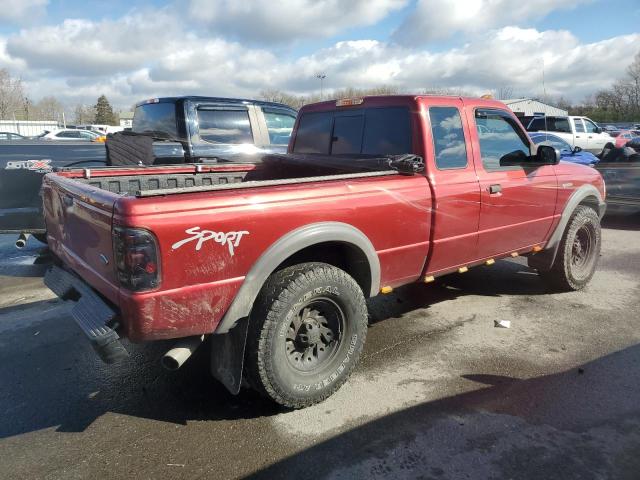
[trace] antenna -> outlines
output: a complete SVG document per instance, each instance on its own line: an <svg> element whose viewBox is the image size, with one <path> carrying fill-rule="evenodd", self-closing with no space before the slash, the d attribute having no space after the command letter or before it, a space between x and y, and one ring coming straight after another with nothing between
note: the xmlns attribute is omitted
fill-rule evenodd
<svg viewBox="0 0 640 480"><path fill-rule="evenodd" d="M545 66L544 55L543 53L542 62L542 77L543 97L543 101L546 105L548 103L547 100L545 81ZM545 131L545 141L548 141L548 127L547 116L546 111L544 115Z"/></svg>

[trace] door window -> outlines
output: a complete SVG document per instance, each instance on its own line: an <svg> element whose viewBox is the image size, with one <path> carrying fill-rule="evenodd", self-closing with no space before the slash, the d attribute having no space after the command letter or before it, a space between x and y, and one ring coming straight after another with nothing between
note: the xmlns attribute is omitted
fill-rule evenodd
<svg viewBox="0 0 640 480"><path fill-rule="evenodd" d="M588 133L596 133L596 132L598 128L593 122L587 119L584 119L585 126Z"/></svg>
<svg viewBox="0 0 640 480"><path fill-rule="evenodd" d="M248 143L253 144L253 137L248 112L247 110L202 109L198 109L197 114L198 114L199 134L201 139L209 143L224 144L244 144Z"/></svg>
<svg viewBox="0 0 640 480"><path fill-rule="evenodd" d="M476 115L476 125L480 146L480 153L485 170L498 170L504 168L510 169L514 166L500 167L501 160L507 160L511 163L526 163L530 157L530 150L528 141L512 119L496 111L486 111L477 110Z"/></svg>
<svg viewBox="0 0 640 480"><path fill-rule="evenodd" d="M456 107L430 107L429 112L433 141L436 166L439 170L462 168L467 167L467 156L465 138L459 111Z"/></svg>
<svg viewBox="0 0 640 480"><path fill-rule="evenodd" d="M63 131L57 134L56 133L56 137L63 138L80 138L80 133L79 131L67 130L68 131Z"/></svg>
<svg viewBox="0 0 640 480"><path fill-rule="evenodd" d="M271 144L288 144L293 128L295 120L295 116L293 115L275 110L265 110L263 111Z"/></svg>
<svg viewBox="0 0 640 480"><path fill-rule="evenodd" d="M584 125L581 119L573 119L574 124L576 133L584 133L585 131Z"/></svg>

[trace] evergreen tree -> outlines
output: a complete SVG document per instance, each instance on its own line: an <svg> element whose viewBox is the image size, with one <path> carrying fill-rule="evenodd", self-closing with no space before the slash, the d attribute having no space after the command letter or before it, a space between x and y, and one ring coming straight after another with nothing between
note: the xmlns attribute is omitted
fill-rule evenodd
<svg viewBox="0 0 640 480"><path fill-rule="evenodd" d="M108 100L104 94L99 97L95 106L95 124L101 124L112 125L116 123L115 122L113 110Z"/></svg>

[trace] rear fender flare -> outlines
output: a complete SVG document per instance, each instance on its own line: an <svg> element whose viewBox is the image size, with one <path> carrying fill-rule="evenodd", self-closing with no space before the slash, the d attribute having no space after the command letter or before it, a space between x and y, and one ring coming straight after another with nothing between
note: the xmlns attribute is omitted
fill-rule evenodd
<svg viewBox="0 0 640 480"><path fill-rule="evenodd" d="M247 275L235 298L214 333L219 334L226 334L236 325L237 321L249 315L256 299L265 282L278 266L293 254L307 247L326 242L343 242L357 247L366 255L370 270L371 285L370 292L363 292L368 296L376 296L380 287L380 264L376 251L369 239L358 229L348 224L339 222L322 222L307 225L292 231L282 237L273 244L260 256Z"/></svg>

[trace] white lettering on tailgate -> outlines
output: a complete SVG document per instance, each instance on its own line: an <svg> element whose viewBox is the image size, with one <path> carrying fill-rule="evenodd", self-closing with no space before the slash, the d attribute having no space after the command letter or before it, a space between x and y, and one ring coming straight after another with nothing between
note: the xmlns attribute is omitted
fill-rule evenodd
<svg viewBox="0 0 640 480"><path fill-rule="evenodd" d="M201 230L199 226L195 226L186 230L184 232L192 236L179 241L172 245L173 250L177 249L189 242L193 241L197 241L195 249L198 252L201 248L203 243L209 240L213 240L222 245L227 245L230 255L234 256L235 251L234 249L238 247L243 236L249 234L248 231L216 232L208 230Z"/></svg>

